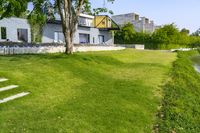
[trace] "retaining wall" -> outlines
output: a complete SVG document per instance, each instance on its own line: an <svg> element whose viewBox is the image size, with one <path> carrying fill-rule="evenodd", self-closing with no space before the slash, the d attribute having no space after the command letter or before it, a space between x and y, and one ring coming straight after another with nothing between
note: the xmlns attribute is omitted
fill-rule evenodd
<svg viewBox="0 0 200 133"><path fill-rule="evenodd" d="M37 54L54 53L61 53L65 52L65 47L63 46L48 46L32 47L7 47L3 46L5 47L0 47L0 55L4 55L21 54ZM126 48L124 47L107 46L75 46L74 48L74 52L79 52L96 51L101 51L118 50L122 50Z"/></svg>
<svg viewBox="0 0 200 133"><path fill-rule="evenodd" d="M144 50L145 49L145 45L143 44L117 44L117 46L119 46L129 48L134 48L140 50Z"/></svg>

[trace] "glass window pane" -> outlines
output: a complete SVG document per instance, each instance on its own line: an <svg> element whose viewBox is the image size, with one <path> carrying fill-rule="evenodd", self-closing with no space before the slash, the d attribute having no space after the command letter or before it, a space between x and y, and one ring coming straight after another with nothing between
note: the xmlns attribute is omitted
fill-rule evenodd
<svg viewBox="0 0 200 133"><path fill-rule="evenodd" d="M57 31L55 31L54 34L54 42L57 43L64 43L64 38L65 40L63 32Z"/></svg>
<svg viewBox="0 0 200 133"><path fill-rule="evenodd" d="M88 34L79 34L79 42L82 43L90 43L90 35Z"/></svg>
<svg viewBox="0 0 200 133"><path fill-rule="evenodd" d="M1 27L1 39L7 39L7 34L6 27Z"/></svg>

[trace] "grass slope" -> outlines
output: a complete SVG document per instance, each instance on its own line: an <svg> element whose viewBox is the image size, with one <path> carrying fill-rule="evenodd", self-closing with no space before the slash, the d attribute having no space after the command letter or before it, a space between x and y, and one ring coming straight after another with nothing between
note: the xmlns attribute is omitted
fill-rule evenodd
<svg viewBox="0 0 200 133"><path fill-rule="evenodd" d="M160 113L159 126L159 132L162 133L199 133L200 131L200 74L198 73L194 70L192 62L190 58L193 56L197 55L199 53L196 51L192 51L188 52L179 52L178 55L178 59L174 62L173 67L171 74L171 81L164 86L164 92L165 96L163 102L163 106Z"/></svg>
<svg viewBox="0 0 200 133"><path fill-rule="evenodd" d="M14 94L18 92L25 91L32 92L29 96L4 104L0 104L0 133L6 133L10 132L21 133L33 133L77 132L85 133L92 132L118 132L147 133L151 133L152 127L155 120L155 116L161 97L161 91L160 87L163 81L166 77L172 62L176 59L176 54L156 51L138 51L129 49L121 51L99 52L77 53L70 56L66 56L62 54L52 55L29 55L7 56L0 56L0 76L11 80L0 85L2 86L12 84L16 84L20 86L19 88L9 92L0 93L0 98Z"/></svg>

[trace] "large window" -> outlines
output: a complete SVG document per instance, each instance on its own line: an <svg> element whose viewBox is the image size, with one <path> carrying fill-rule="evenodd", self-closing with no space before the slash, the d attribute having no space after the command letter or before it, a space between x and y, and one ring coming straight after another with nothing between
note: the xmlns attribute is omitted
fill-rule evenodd
<svg viewBox="0 0 200 133"><path fill-rule="evenodd" d="M17 29L18 40L20 40L18 41L28 42L28 30L26 29Z"/></svg>
<svg viewBox="0 0 200 133"><path fill-rule="evenodd" d="M78 21L79 25L84 26L86 26L91 27L92 25L93 20L89 18L81 17L79 17Z"/></svg>
<svg viewBox="0 0 200 133"><path fill-rule="evenodd" d="M79 25L84 26L88 25L87 24L86 19L87 18L79 17L78 21L79 19Z"/></svg>
<svg viewBox="0 0 200 133"><path fill-rule="evenodd" d="M90 35L88 34L79 34L79 42L82 43L88 43L89 45L90 41Z"/></svg>
<svg viewBox="0 0 200 133"><path fill-rule="evenodd" d="M57 31L55 32L54 33L54 42L57 43L63 43L64 41L64 36L62 32Z"/></svg>
<svg viewBox="0 0 200 133"><path fill-rule="evenodd" d="M7 39L7 34L6 27L1 27L1 39Z"/></svg>

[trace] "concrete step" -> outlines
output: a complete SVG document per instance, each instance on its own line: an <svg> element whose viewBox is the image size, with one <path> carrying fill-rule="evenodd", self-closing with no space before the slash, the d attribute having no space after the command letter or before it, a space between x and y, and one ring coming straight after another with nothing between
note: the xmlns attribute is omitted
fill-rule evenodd
<svg viewBox="0 0 200 133"><path fill-rule="evenodd" d="M5 103L12 100L16 100L15 99L23 97L31 93L27 92L23 92L18 94L2 99L1 101L0 99L0 104L3 103Z"/></svg>
<svg viewBox="0 0 200 133"><path fill-rule="evenodd" d="M3 82L9 80L5 78L0 78L0 82Z"/></svg>
<svg viewBox="0 0 200 133"><path fill-rule="evenodd" d="M11 85L4 87L0 88L0 92L1 92L13 89L18 87L18 85Z"/></svg>

